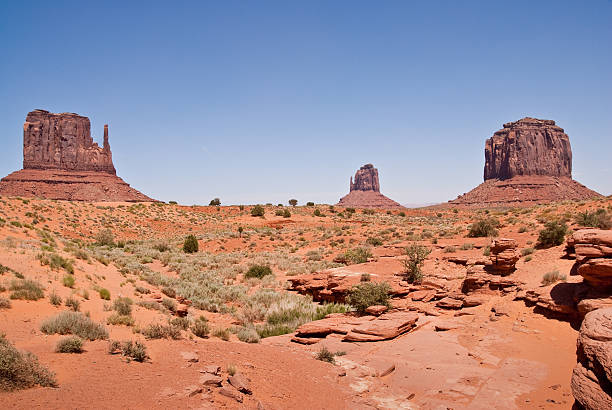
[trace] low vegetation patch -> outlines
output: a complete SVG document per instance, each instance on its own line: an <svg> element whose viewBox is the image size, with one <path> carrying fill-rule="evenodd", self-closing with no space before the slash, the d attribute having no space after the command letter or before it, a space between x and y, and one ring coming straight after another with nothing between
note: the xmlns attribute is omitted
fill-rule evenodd
<svg viewBox="0 0 612 410"><path fill-rule="evenodd" d="M198 252L199 248L199 246L197 238L193 235L189 235L185 240L183 246L183 251L186 253L190 254Z"/></svg>
<svg viewBox="0 0 612 410"><path fill-rule="evenodd" d="M36 300L40 299L44 297L44 289L40 283L34 280L22 279L20 280L16 279L11 282L10 288L9 288L12 292L10 296L11 299Z"/></svg>
<svg viewBox="0 0 612 410"><path fill-rule="evenodd" d="M272 271L270 267L266 265L252 265L245 274L245 278L258 278L260 279L268 275L272 275Z"/></svg>
<svg viewBox="0 0 612 410"><path fill-rule="evenodd" d="M471 225L467 237L493 237L498 235L497 229L499 226L499 221L494 218L484 218L486 219L481 219L475 222Z"/></svg>
<svg viewBox="0 0 612 410"><path fill-rule="evenodd" d="M550 285L559 281L565 281L566 279L566 275L562 274L557 270L555 270L545 274L542 278L542 286L546 286Z"/></svg>
<svg viewBox="0 0 612 410"><path fill-rule="evenodd" d="M177 340L181 339L181 331L179 327L173 326L169 324L152 323L140 331L147 339L172 339Z"/></svg>
<svg viewBox="0 0 612 410"><path fill-rule="evenodd" d="M17 349L7 340L5 335L0 333L0 391L11 391L21 389L30 388L38 385L44 387L57 387L57 383L55 378L55 374L39 363L37 357L31 353L27 352L22 352Z"/></svg>
<svg viewBox="0 0 612 410"><path fill-rule="evenodd" d="M389 300L390 298L389 294L391 290L390 285L386 282L362 282L352 287L347 298L347 303L353 307L358 313L363 314L368 307L378 305L390 306Z"/></svg>
<svg viewBox="0 0 612 410"><path fill-rule="evenodd" d="M431 251L425 246L417 244L413 244L405 248L405 252L407 257L403 262L406 273L406 280L410 283L421 283L423 276L421 269L424 262Z"/></svg>
<svg viewBox="0 0 612 410"><path fill-rule="evenodd" d="M591 227L608 230L612 228L612 220L610 216L605 209L600 208L592 212L586 211L578 213L575 218L575 222L579 225L586 227Z"/></svg>
<svg viewBox="0 0 612 410"><path fill-rule="evenodd" d="M356 248L350 249L344 253L343 257L344 261L348 264L358 264L367 262L369 258L373 256L371 252L368 248L360 247Z"/></svg>
<svg viewBox="0 0 612 410"><path fill-rule="evenodd" d="M538 239L537 246L541 248L547 248L563 244L566 235L568 231L568 226L564 222L558 221L550 221L545 224L544 228L539 233Z"/></svg>
<svg viewBox="0 0 612 410"><path fill-rule="evenodd" d="M120 354L125 357L129 360L133 360L139 362L144 362L149 358L147 352L146 346L142 343L138 341L125 341L123 342L110 340L108 350L109 354Z"/></svg>
<svg viewBox="0 0 612 410"><path fill-rule="evenodd" d="M76 336L69 336L59 340L56 346L56 353L83 353L83 340Z"/></svg>
<svg viewBox="0 0 612 410"><path fill-rule="evenodd" d="M87 340L108 339L108 333L105 327L101 324L94 322L84 314L77 312L65 311L43 321L40 328L43 333L48 334L57 334L64 335L71 334Z"/></svg>

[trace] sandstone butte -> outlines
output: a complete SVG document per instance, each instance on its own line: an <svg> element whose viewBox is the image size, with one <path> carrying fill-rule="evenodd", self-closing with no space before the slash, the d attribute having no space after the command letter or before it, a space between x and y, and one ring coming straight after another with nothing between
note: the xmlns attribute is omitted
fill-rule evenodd
<svg viewBox="0 0 612 410"><path fill-rule="evenodd" d="M551 120L536 119L527 117L514 122L507 123L485 142L485 154L484 183L448 203L454 206L488 207L495 206L525 206L554 201L569 200L583 200L601 197L601 195L572 179L572 153L568 135Z"/></svg>
<svg viewBox="0 0 612 410"><path fill-rule="evenodd" d="M0 180L0 195L63 200L121 202L144 202L153 200L140 192L132 188L117 175L113 164L108 135L108 125L104 125L104 142L102 148L93 142L90 131L90 122L89 118L73 113L54 114L44 110L35 110L27 114L23 129L23 169L12 173Z"/></svg>
<svg viewBox="0 0 612 410"><path fill-rule="evenodd" d="M347 207L368 208L392 209L403 208L400 204L394 201L380 193L380 187L378 171L372 164L366 164L357 171L354 180L351 176L350 183L350 192L346 196L342 197L337 205Z"/></svg>

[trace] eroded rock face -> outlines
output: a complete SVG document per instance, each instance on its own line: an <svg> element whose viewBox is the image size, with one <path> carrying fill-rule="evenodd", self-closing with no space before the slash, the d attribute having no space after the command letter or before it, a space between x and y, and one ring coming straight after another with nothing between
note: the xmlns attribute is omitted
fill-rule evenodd
<svg viewBox="0 0 612 410"><path fill-rule="evenodd" d="M572 153L568 135L551 120L543 120L531 118L524 118L519 121L508 123L485 142L485 156L484 181L481 185L449 202L451 206L485 207L504 206L527 206L554 201L571 200L581 200L602 197L601 195L572 179Z"/></svg>
<svg viewBox="0 0 612 410"><path fill-rule="evenodd" d="M357 171L355 175L354 182L352 176L350 182L350 191L356 191L354 190L365 191L371 191L380 192L380 186L379 181L378 170L374 168L373 164L366 164Z"/></svg>
<svg viewBox="0 0 612 410"><path fill-rule="evenodd" d="M496 132L485 144L485 159L484 180L499 179L503 180L523 175L541 175L572 178L572 153L568 135L551 120L542 120L528 117L517 121L504 124L502 129Z"/></svg>
<svg viewBox="0 0 612 410"><path fill-rule="evenodd" d="M571 383L572 393L577 402L584 408L588 410L605 409L612 408L612 308L605 308L596 310L587 314L581 326L577 346L577 356L578 362L573 372Z"/></svg>
<svg viewBox="0 0 612 410"><path fill-rule="evenodd" d="M102 148L93 142L90 132L90 122L88 118L72 113L53 114L43 110L34 110L27 115L23 131L23 163L24 169L14 172L0 180L0 195L30 197L59 200L123 202L147 202L153 200L130 186L117 176L113 163L108 134L108 126L104 125L104 142Z"/></svg>
<svg viewBox="0 0 612 410"><path fill-rule="evenodd" d="M518 244L514 239L502 238L497 238L492 243L490 249L491 254L490 257L490 264L485 265L488 270L503 274L508 274L514 271L516 263L520 258L520 255L518 251Z"/></svg>
<svg viewBox="0 0 612 410"><path fill-rule="evenodd" d="M576 261L571 271L571 275L582 275L586 283L595 288L602 290L608 290L612 293L612 230L588 229L583 229L574 233L568 241L568 248L572 247L576 256Z"/></svg>
<svg viewBox="0 0 612 410"><path fill-rule="evenodd" d="M104 144L102 148L93 142L90 131L90 122L88 118L72 113L54 114L44 110L35 110L27 114L23 129L24 133L23 144L23 169L55 169L81 171L96 171L109 173L115 175L116 173L112 160L112 155L108 138L108 124L104 128Z"/></svg>
<svg viewBox="0 0 612 410"><path fill-rule="evenodd" d="M380 193L380 188L378 170L371 164L366 164L359 169L356 173L354 179L351 176L350 183L350 193L339 200L338 206L362 208L380 208L384 209L401 208L400 204L392 200Z"/></svg>

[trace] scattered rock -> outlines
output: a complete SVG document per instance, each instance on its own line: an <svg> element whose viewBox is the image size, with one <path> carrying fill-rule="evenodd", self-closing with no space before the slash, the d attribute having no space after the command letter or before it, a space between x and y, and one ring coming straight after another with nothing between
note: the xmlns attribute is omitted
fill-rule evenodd
<svg viewBox="0 0 612 410"><path fill-rule="evenodd" d="M252 391L250 387L250 384L246 377L240 373L236 373L235 375L228 377L228 382L239 391L246 394L252 394Z"/></svg>
<svg viewBox="0 0 612 410"><path fill-rule="evenodd" d="M243 397L234 387L230 386L223 386L225 387L221 387L218 391L221 395L234 399L238 402L241 403L243 402Z"/></svg>
<svg viewBox="0 0 612 410"><path fill-rule="evenodd" d="M379 316L388 310L387 306L381 305L373 305L375 306L370 306L364 311L367 313L374 316Z"/></svg>
<svg viewBox="0 0 612 410"><path fill-rule="evenodd" d="M204 373L200 378L199 382L203 385L208 386L218 386L218 387L222 386L222 378L216 375L209 373Z"/></svg>
<svg viewBox="0 0 612 410"><path fill-rule="evenodd" d="M180 353L182 357L182 358L188 362L192 363L196 363L199 362L199 357L197 353L195 352L182 352Z"/></svg>
<svg viewBox="0 0 612 410"><path fill-rule="evenodd" d="M221 367L220 366L212 365L206 365L208 366L204 366L200 371L202 373L207 373L215 375L220 375L221 371Z"/></svg>

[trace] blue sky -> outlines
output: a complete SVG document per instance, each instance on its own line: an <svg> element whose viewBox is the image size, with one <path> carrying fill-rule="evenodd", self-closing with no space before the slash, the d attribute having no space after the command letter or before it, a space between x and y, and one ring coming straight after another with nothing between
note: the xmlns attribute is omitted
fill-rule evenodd
<svg viewBox="0 0 612 410"><path fill-rule="evenodd" d="M382 192L401 203L431 203L452 199L483 181L484 141L505 123L527 116L554 119L570 136L574 157L574 178L600 193L612 194L612 1L300 1L240 1L190 2L2 2L0 9L0 175L22 168L22 125L28 112L39 107L54 112L75 112L90 117L94 139L101 141L103 125L107 122L117 173L133 186L156 199L203 205L218 196L224 204L284 202L293 197L301 201L333 203L348 192L350 176L364 163L373 163L380 171Z"/></svg>

